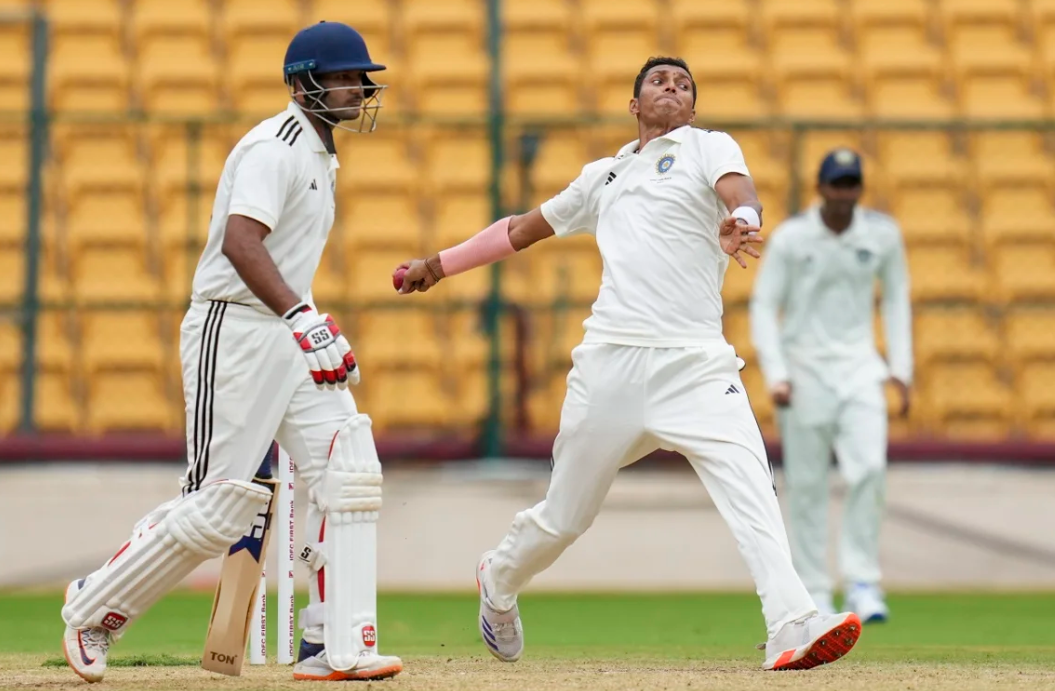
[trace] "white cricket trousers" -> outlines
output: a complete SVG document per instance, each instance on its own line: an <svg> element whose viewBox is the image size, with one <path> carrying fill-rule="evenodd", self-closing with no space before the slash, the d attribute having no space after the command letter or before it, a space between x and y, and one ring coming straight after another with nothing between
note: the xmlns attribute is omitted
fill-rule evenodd
<svg viewBox="0 0 1055 691"><path fill-rule="evenodd" d="M649 348L583 343L572 352L573 368L568 377L559 433L553 448L553 471L545 500L516 516L511 528L498 547L491 563L496 585L492 605L501 610L511 608L532 577L552 564L593 522L619 469L658 449L677 451L687 457L731 530L755 582L770 637L784 624L814 612L814 604L795 571L760 432L741 381L733 348L721 340L712 346L691 348Z"/></svg>
<svg viewBox="0 0 1055 691"><path fill-rule="evenodd" d="M311 379L306 360L281 318L240 304L215 301L194 301L182 322L180 347L186 411L188 470L182 482L184 494L198 490L206 481L223 478L251 481L273 439L288 452L309 488L320 486L327 463L330 443L342 424L358 412L350 391L319 390Z"/></svg>
<svg viewBox="0 0 1055 691"><path fill-rule="evenodd" d="M848 586L857 583L878 584L881 577L879 562L879 532L885 496L885 474L887 459L887 410L881 382L860 389L852 399L822 406L807 397L823 398L834 403L836 396L804 381L795 380L791 405L778 415L781 431L789 515L789 529L795 566L810 593L817 598L831 598L832 584L827 569L829 472L833 451L846 487L838 560L842 578Z"/></svg>

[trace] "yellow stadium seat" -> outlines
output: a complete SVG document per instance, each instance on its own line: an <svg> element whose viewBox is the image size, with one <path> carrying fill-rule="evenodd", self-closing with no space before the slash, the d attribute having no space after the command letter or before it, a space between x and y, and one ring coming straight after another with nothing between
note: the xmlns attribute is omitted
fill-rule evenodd
<svg viewBox="0 0 1055 691"><path fill-rule="evenodd" d="M423 0L414 0L403 4L403 25L407 41L408 71L417 110L432 114L457 115L481 114L487 111L487 72L489 62L484 48L482 28L484 6L469 0L436 3Z"/></svg>
<svg viewBox="0 0 1055 691"><path fill-rule="evenodd" d="M171 301L182 302L190 299L193 276L202 251L203 246L172 246L164 253L162 263L164 296Z"/></svg>
<svg viewBox="0 0 1055 691"><path fill-rule="evenodd" d="M898 187L947 185L952 186L962 184L966 174L967 162L961 158L953 148L949 135L943 131L888 131L879 136L878 148L879 160L885 175L891 183Z"/></svg>
<svg viewBox="0 0 1055 691"><path fill-rule="evenodd" d="M767 131L731 131L730 134L740 147L759 193L767 192L766 196L760 196L765 207L766 223L770 228L775 227L772 222L776 218L771 212L784 204L784 199L775 199L774 196L783 196L788 183L789 164L780 155L779 147L775 146L774 139Z"/></svg>
<svg viewBox="0 0 1055 691"><path fill-rule="evenodd" d="M434 249L439 250L461 243L492 222L491 205L489 197L483 192L465 192L461 193L439 195L432 200L434 223L432 245Z"/></svg>
<svg viewBox="0 0 1055 691"><path fill-rule="evenodd" d="M533 268L533 296L535 300L546 303L558 300L580 303L592 303L597 297L601 281L601 258L596 249L592 250L571 252L557 245L536 259Z"/></svg>
<svg viewBox="0 0 1055 691"><path fill-rule="evenodd" d="M896 25L925 27L929 20L930 4L928 0L851 0L849 9L852 20L859 31L878 26L889 26Z"/></svg>
<svg viewBox="0 0 1055 691"><path fill-rule="evenodd" d="M446 356L436 330L436 319L427 309L386 309L364 312L359 318L358 338L354 346L358 359L368 371L396 368L422 368L432 370L438 369Z"/></svg>
<svg viewBox="0 0 1055 691"><path fill-rule="evenodd" d="M76 202L70 206L66 218L66 240L68 248L75 253L87 246L100 246L123 245L141 248L145 246L148 238L145 232L144 202L143 195L137 190L97 191L88 195L81 195Z"/></svg>
<svg viewBox="0 0 1055 691"><path fill-rule="evenodd" d="M160 373L162 369L163 351L160 335L160 325L157 312L139 310L103 311L89 310L81 313L79 321L81 326L80 347L85 368L90 376L102 369L115 371L133 369L145 370Z"/></svg>
<svg viewBox="0 0 1055 691"><path fill-rule="evenodd" d="M956 29L949 39L949 46L953 64L956 70L964 74L997 72L1028 73L1032 59L1028 46L1020 41L1013 26L984 24Z"/></svg>
<svg viewBox="0 0 1055 691"><path fill-rule="evenodd" d="M156 215L148 228L159 238L163 256L173 252L185 251L187 247L193 248L195 261L206 240L211 219L212 205L212 192L205 190L195 200L184 194L171 194L158 200Z"/></svg>
<svg viewBox="0 0 1055 691"><path fill-rule="evenodd" d="M285 38L286 44L301 27L300 4L297 0L268 0L265 4L258 0L225 0L220 5L220 29L228 41L250 35L269 34ZM276 58L273 63L278 64L281 58Z"/></svg>
<svg viewBox="0 0 1055 691"><path fill-rule="evenodd" d="M956 247L938 248L924 246L910 248L908 254L909 269L913 301L978 300L986 293L984 274L981 269L972 263L965 250Z"/></svg>
<svg viewBox="0 0 1055 691"><path fill-rule="evenodd" d="M321 311L335 313L343 309L343 304L350 299L348 274L339 260L338 248L331 243L324 252L316 271L312 285L312 296Z"/></svg>
<svg viewBox="0 0 1055 691"><path fill-rule="evenodd" d="M377 191L394 191L404 189L413 185L418 177L418 164L413 148L414 134L411 130L386 128L366 136L351 134L335 139L339 158L350 162L337 171L338 199L338 210L345 197ZM450 135L453 144L460 137L456 132Z"/></svg>
<svg viewBox="0 0 1055 691"><path fill-rule="evenodd" d="M98 373L89 380L88 390L87 421L88 430L95 433L138 431L162 431L172 426L172 411L167 401L163 379L152 371L105 371Z"/></svg>
<svg viewBox="0 0 1055 691"><path fill-rule="evenodd" d="M186 127L164 127L156 132L150 154L151 161L150 176L155 193L162 197L188 194L188 185L192 185L201 191L205 203L211 207L213 197L225 163L232 146L222 133L205 130L195 135L190 133Z"/></svg>
<svg viewBox="0 0 1055 691"><path fill-rule="evenodd" d="M750 299L755 278L758 270L759 262L748 257L747 262L748 266L746 270L730 258L722 288L722 294L725 305L731 307L740 304L746 304Z"/></svg>
<svg viewBox="0 0 1055 691"><path fill-rule="evenodd" d="M804 63L789 63L776 71L779 76L777 87L778 97L777 102L779 113L788 117L822 120L846 120L860 117L864 111L864 104L857 94L848 57L831 54L824 60L832 60L812 64Z"/></svg>
<svg viewBox="0 0 1055 691"><path fill-rule="evenodd" d="M34 397L34 423L39 430L46 432L74 432L80 429L80 416L79 409L69 376L65 373L49 372L38 372L34 381L35 392ZM15 398L15 421L17 422L20 411L20 400L18 396L21 389L17 375L5 378L9 382Z"/></svg>
<svg viewBox="0 0 1055 691"><path fill-rule="evenodd" d="M0 372L14 372L20 370L22 359L22 326L20 321L16 316L0 321Z"/></svg>
<svg viewBox="0 0 1055 691"><path fill-rule="evenodd" d="M462 190L472 192L487 191L491 161L490 144L484 131L474 130L437 130L429 137L427 144L425 174L429 187L437 193L446 193L453 190Z"/></svg>
<svg viewBox="0 0 1055 691"><path fill-rule="evenodd" d="M1019 413L1021 421L1030 432L1030 437L1049 439L1055 438L1055 362L1047 361L1033 363L1021 369L1016 384L1016 409Z"/></svg>
<svg viewBox="0 0 1055 691"><path fill-rule="evenodd" d="M950 30L956 30L962 27L973 26L988 26L1001 25L1011 27L1017 27L1022 19L1020 13L1022 9L1022 4L1016 0L954 0L956 1L936 3L937 12L939 20Z"/></svg>
<svg viewBox="0 0 1055 691"><path fill-rule="evenodd" d="M566 393L566 372L553 372L548 376L538 377L531 387L528 403L529 429L536 432L553 434L558 431L562 407L562 403Z"/></svg>
<svg viewBox="0 0 1055 691"><path fill-rule="evenodd" d="M1005 302L1015 302L1048 301L1055 300L1055 255L1050 242L1031 245L1021 243L1006 247L993 247L989 251L992 284L990 294L992 298Z"/></svg>
<svg viewBox="0 0 1055 691"><path fill-rule="evenodd" d="M752 409L758 422L764 433L773 431L776 424L774 406L763 376L761 369L755 361L747 365L739 374L749 397Z"/></svg>
<svg viewBox="0 0 1055 691"><path fill-rule="evenodd" d="M443 355L444 360L451 362L457 371L461 372L473 369L483 369L490 356L490 341L486 333L482 312L474 306L443 314L437 326L437 333L442 334L448 344Z"/></svg>
<svg viewBox="0 0 1055 691"><path fill-rule="evenodd" d="M204 36L185 35L181 36L158 36L140 46L137 63L139 88L146 109L167 113L186 114L204 114L213 112L219 104L218 81L218 66L213 57L208 37Z"/></svg>
<svg viewBox="0 0 1055 691"><path fill-rule="evenodd" d="M982 363L944 363L933 365L925 374L925 397L926 412L930 417L934 431L944 431L948 437L972 439L999 439L1007 436L1013 416L1013 403L1010 391L998 378L996 373L990 365Z"/></svg>
<svg viewBox="0 0 1055 691"><path fill-rule="evenodd" d="M55 38L50 54L48 70L49 84L49 103L52 108L62 111L121 111L129 106L129 61L125 58L115 37L103 34L87 34L83 35L63 35Z"/></svg>
<svg viewBox="0 0 1055 691"><path fill-rule="evenodd" d="M81 194L94 194L104 190L142 191L144 184L144 169L140 163L133 142L121 138L107 139L87 137L69 143L65 154L62 158L61 178L66 200L72 205Z"/></svg>
<svg viewBox="0 0 1055 691"><path fill-rule="evenodd" d="M38 314L37 325L36 358L38 370L45 370L51 372L68 373L74 366L74 352L71 339L71 320L66 312L59 310L44 310Z"/></svg>
<svg viewBox="0 0 1055 691"><path fill-rule="evenodd" d="M138 46L156 36L179 34L205 36L209 33L213 19L210 0L182 0L178 3L167 0L134 0L131 6L130 23L132 32Z"/></svg>
<svg viewBox="0 0 1055 691"><path fill-rule="evenodd" d="M20 423L21 412L20 387L19 373L11 371L0 371L0 433L8 433L14 431Z"/></svg>
<svg viewBox="0 0 1055 691"><path fill-rule="evenodd" d="M951 97L943 67L939 60L932 65L925 62L913 63L907 60L902 64L887 63L873 65L869 71L869 84L867 97L869 113L880 118L918 120L947 120L954 116L955 104ZM885 52L883 54L903 55L899 51Z"/></svg>
<svg viewBox="0 0 1055 691"><path fill-rule="evenodd" d="M510 113L517 115L564 115L578 110L580 103L580 82L575 75L579 67L579 59L573 48L571 9L563 0L534 1L508 3L502 8L505 30L502 47L502 65L504 72L506 105Z"/></svg>
<svg viewBox="0 0 1055 691"><path fill-rule="evenodd" d="M905 240L909 245L928 244L950 244L966 247L972 240L972 222L967 213L965 196L959 188L940 186L924 186L908 185L898 190L892 200L892 214L902 228Z"/></svg>
<svg viewBox="0 0 1055 691"><path fill-rule="evenodd" d="M374 375L382 379L374 389L370 398L370 414L380 430L404 430L442 425L451 416L455 398L451 386L445 387L439 376L429 371L414 370L410 371L389 371Z"/></svg>
<svg viewBox="0 0 1055 691"><path fill-rule="evenodd" d="M1010 310L1005 315L1005 337L1004 342L1012 363L1021 364L1036 360L1055 360L1055 343L1051 337L1055 332L1055 311L1048 307L1026 307Z"/></svg>
<svg viewBox="0 0 1055 691"><path fill-rule="evenodd" d="M7 110L23 110L29 108L29 77L32 58L30 33L26 25L12 22L0 24L0 51L7 57L0 66L0 108Z"/></svg>
<svg viewBox="0 0 1055 691"><path fill-rule="evenodd" d="M585 0L580 4L581 17L586 33L589 69L595 83L594 99L597 110L605 113L620 114L627 112L628 104L633 95L633 80L648 56L661 54L660 39L657 31L658 19L655 3L632 0Z"/></svg>
<svg viewBox="0 0 1055 691"><path fill-rule="evenodd" d="M339 240L348 254L365 247L398 247L412 255L419 251L423 238L421 217L414 189L403 191L389 189L375 192L347 194L338 204L338 212L340 220L340 236L330 241Z"/></svg>
<svg viewBox="0 0 1055 691"><path fill-rule="evenodd" d="M350 275L350 296L359 303L372 301L389 302L407 298L396 293L392 283L392 274L398 265L410 258L404 250L376 250L363 250L347 258L347 269Z"/></svg>
<svg viewBox="0 0 1055 691"><path fill-rule="evenodd" d="M1028 131L989 131L972 134L971 151L976 177L983 190L1001 184L1051 184L1055 175L1055 163L1045 149L1045 144L1040 134Z"/></svg>
<svg viewBox="0 0 1055 691"><path fill-rule="evenodd" d="M56 34L101 34L117 38L121 29L122 15L122 3L118 0L47 0L41 3L51 29Z"/></svg>
<svg viewBox="0 0 1055 691"><path fill-rule="evenodd" d="M6 278L0 282L0 303L11 303L20 300L24 293L25 269L24 251L21 247L0 249L0 274ZM42 256L39 271L38 294L40 299L60 301L67 299L69 287L66 280L54 270L46 256Z"/></svg>
<svg viewBox="0 0 1055 691"><path fill-rule="evenodd" d="M102 249L86 248L75 260L73 271L74 298L79 302L147 300L156 300L160 294L159 282L149 271L141 250L117 247Z"/></svg>
<svg viewBox="0 0 1055 691"><path fill-rule="evenodd" d="M1046 242L1055 237L1055 207L1052 203L1051 188L1042 184L1014 183L1007 186L990 188L983 194L981 226L985 241L992 245L1027 241Z"/></svg>
<svg viewBox="0 0 1055 691"><path fill-rule="evenodd" d="M684 56L707 49L716 58L733 51L738 53L737 57L743 57L743 53L752 49L751 29L753 20L749 4L740 0L671 0L670 15L675 31L676 54ZM694 62L689 62L690 68L696 69Z"/></svg>
<svg viewBox="0 0 1055 691"><path fill-rule="evenodd" d="M1002 348L996 325L978 308L925 308L915 310L913 335L917 367L927 368L933 364L954 361L981 361L995 364Z"/></svg>
<svg viewBox="0 0 1055 691"><path fill-rule="evenodd" d="M290 100L290 90L283 81L281 63L290 39L284 33L270 34L249 34L229 41L227 66L224 71L236 109L245 112L267 114L277 112L286 107Z"/></svg>
<svg viewBox="0 0 1055 691"><path fill-rule="evenodd" d="M1037 119L1045 116L1048 111L1046 101L1034 92L1029 73L1017 71L997 72L995 70L975 73L962 77L959 101L959 112L965 117L984 119Z"/></svg>
<svg viewBox="0 0 1055 691"><path fill-rule="evenodd" d="M746 306L728 308L723 315L723 334L727 342L733 346L737 355L750 364L757 364L755 360L756 352L751 338L749 313Z"/></svg>
<svg viewBox="0 0 1055 691"><path fill-rule="evenodd" d="M537 153L529 173L532 190L537 201L542 202L563 190L580 175L583 166L590 162L589 141L585 132L578 130L563 130L549 127L539 139Z"/></svg>

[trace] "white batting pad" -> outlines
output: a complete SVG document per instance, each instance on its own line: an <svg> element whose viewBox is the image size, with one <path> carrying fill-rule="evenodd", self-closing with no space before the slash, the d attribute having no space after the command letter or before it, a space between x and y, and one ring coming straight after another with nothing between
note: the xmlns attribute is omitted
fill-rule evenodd
<svg viewBox="0 0 1055 691"><path fill-rule="evenodd" d="M63 607L62 617L70 627L80 628L101 626L119 633L128 621L138 617L201 563L222 553L243 535L259 513L265 510L272 494L270 489L253 483L231 480L221 480L210 484L170 505L168 512L155 524L138 523L136 533L111 561L90 576L84 586L72 600Z"/></svg>
<svg viewBox="0 0 1055 691"><path fill-rule="evenodd" d="M361 651L377 651L376 608L376 524L382 501L381 494L382 474L371 430L371 421L367 415L359 414L352 417L335 437L319 503L326 516L325 538L323 544L325 559L324 639L329 663L335 670L349 670L357 664Z"/></svg>

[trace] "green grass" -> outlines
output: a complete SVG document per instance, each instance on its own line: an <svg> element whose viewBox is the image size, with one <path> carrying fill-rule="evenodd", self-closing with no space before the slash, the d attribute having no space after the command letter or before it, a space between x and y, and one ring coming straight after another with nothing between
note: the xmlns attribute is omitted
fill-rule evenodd
<svg viewBox="0 0 1055 691"><path fill-rule="evenodd" d="M532 659L656 660L760 660L753 646L765 638L758 600L751 594L563 595L525 595L520 602ZM868 626L853 657L863 662L944 663L988 665L1055 665L1055 593L1041 594L896 594L889 599L894 616L889 624ZM406 656L461 658L485 653L475 628L476 595L385 595L381 596L379 603L380 632L383 650ZM212 593L181 592L168 596L132 627L114 651L113 665L155 663L183 663L199 656L210 610ZM55 656L60 653L61 594L0 593L0 652ZM277 630L277 618L271 616L270 636Z"/></svg>

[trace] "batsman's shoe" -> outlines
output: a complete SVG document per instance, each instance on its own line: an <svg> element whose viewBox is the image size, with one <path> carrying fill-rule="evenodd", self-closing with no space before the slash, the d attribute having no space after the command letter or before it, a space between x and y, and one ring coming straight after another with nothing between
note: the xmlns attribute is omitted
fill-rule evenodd
<svg viewBox="0 0 1055 691"><path fill-rule="evenodd" d="M501 612L492 607L488 594L494 590L490 567L493 552L487 552L482 557L477 572L477 583L480 596L479 630L482 638L490 653L502 662L516 662L521 656L524 648L523 631L517 604L506 612Z"/></svg>
<svg viewBox="0 0 1055 691"><path fill-rule="evenodd" d="M853 613L841 613L827 616L814 615L786 624L765 645L766 659L763 665L764 670L802 670L833 662L846 655L853 647L859 638L862 626L859 617Z"/></svg>
<svg viewBox="0 0 1055 691"><path fill-rule="evenodd" d="M90 683L101 681L106 671L108 650L111 643L111 632L103 627L96 627L85 629L78 629L66 626L63 642L64 654L69 665L78 676ZM65 594L66 603L83 587L85 580L80 578L70 583Z"/></svg>
<svg viewBox="0 0 1055 691"><path fill-rule="evenodd" d="M302 640L298 657L298 661L294 667L293 674L295 680L315 681L377 680L393 677L400 673L403 667L400 658L393 656L384 656L368 651L363 651L354 667L348 670L334 670L328 662L324 644L313 644Z"/></svg>
<svg viewBox="0 0 1055 691"><path fill-rule="evenodd" d="M857 614L863 623L878 623L887 621L889 617L889 610L882 591L877 585L859 583L848 587L843 608Z"/></svg>

